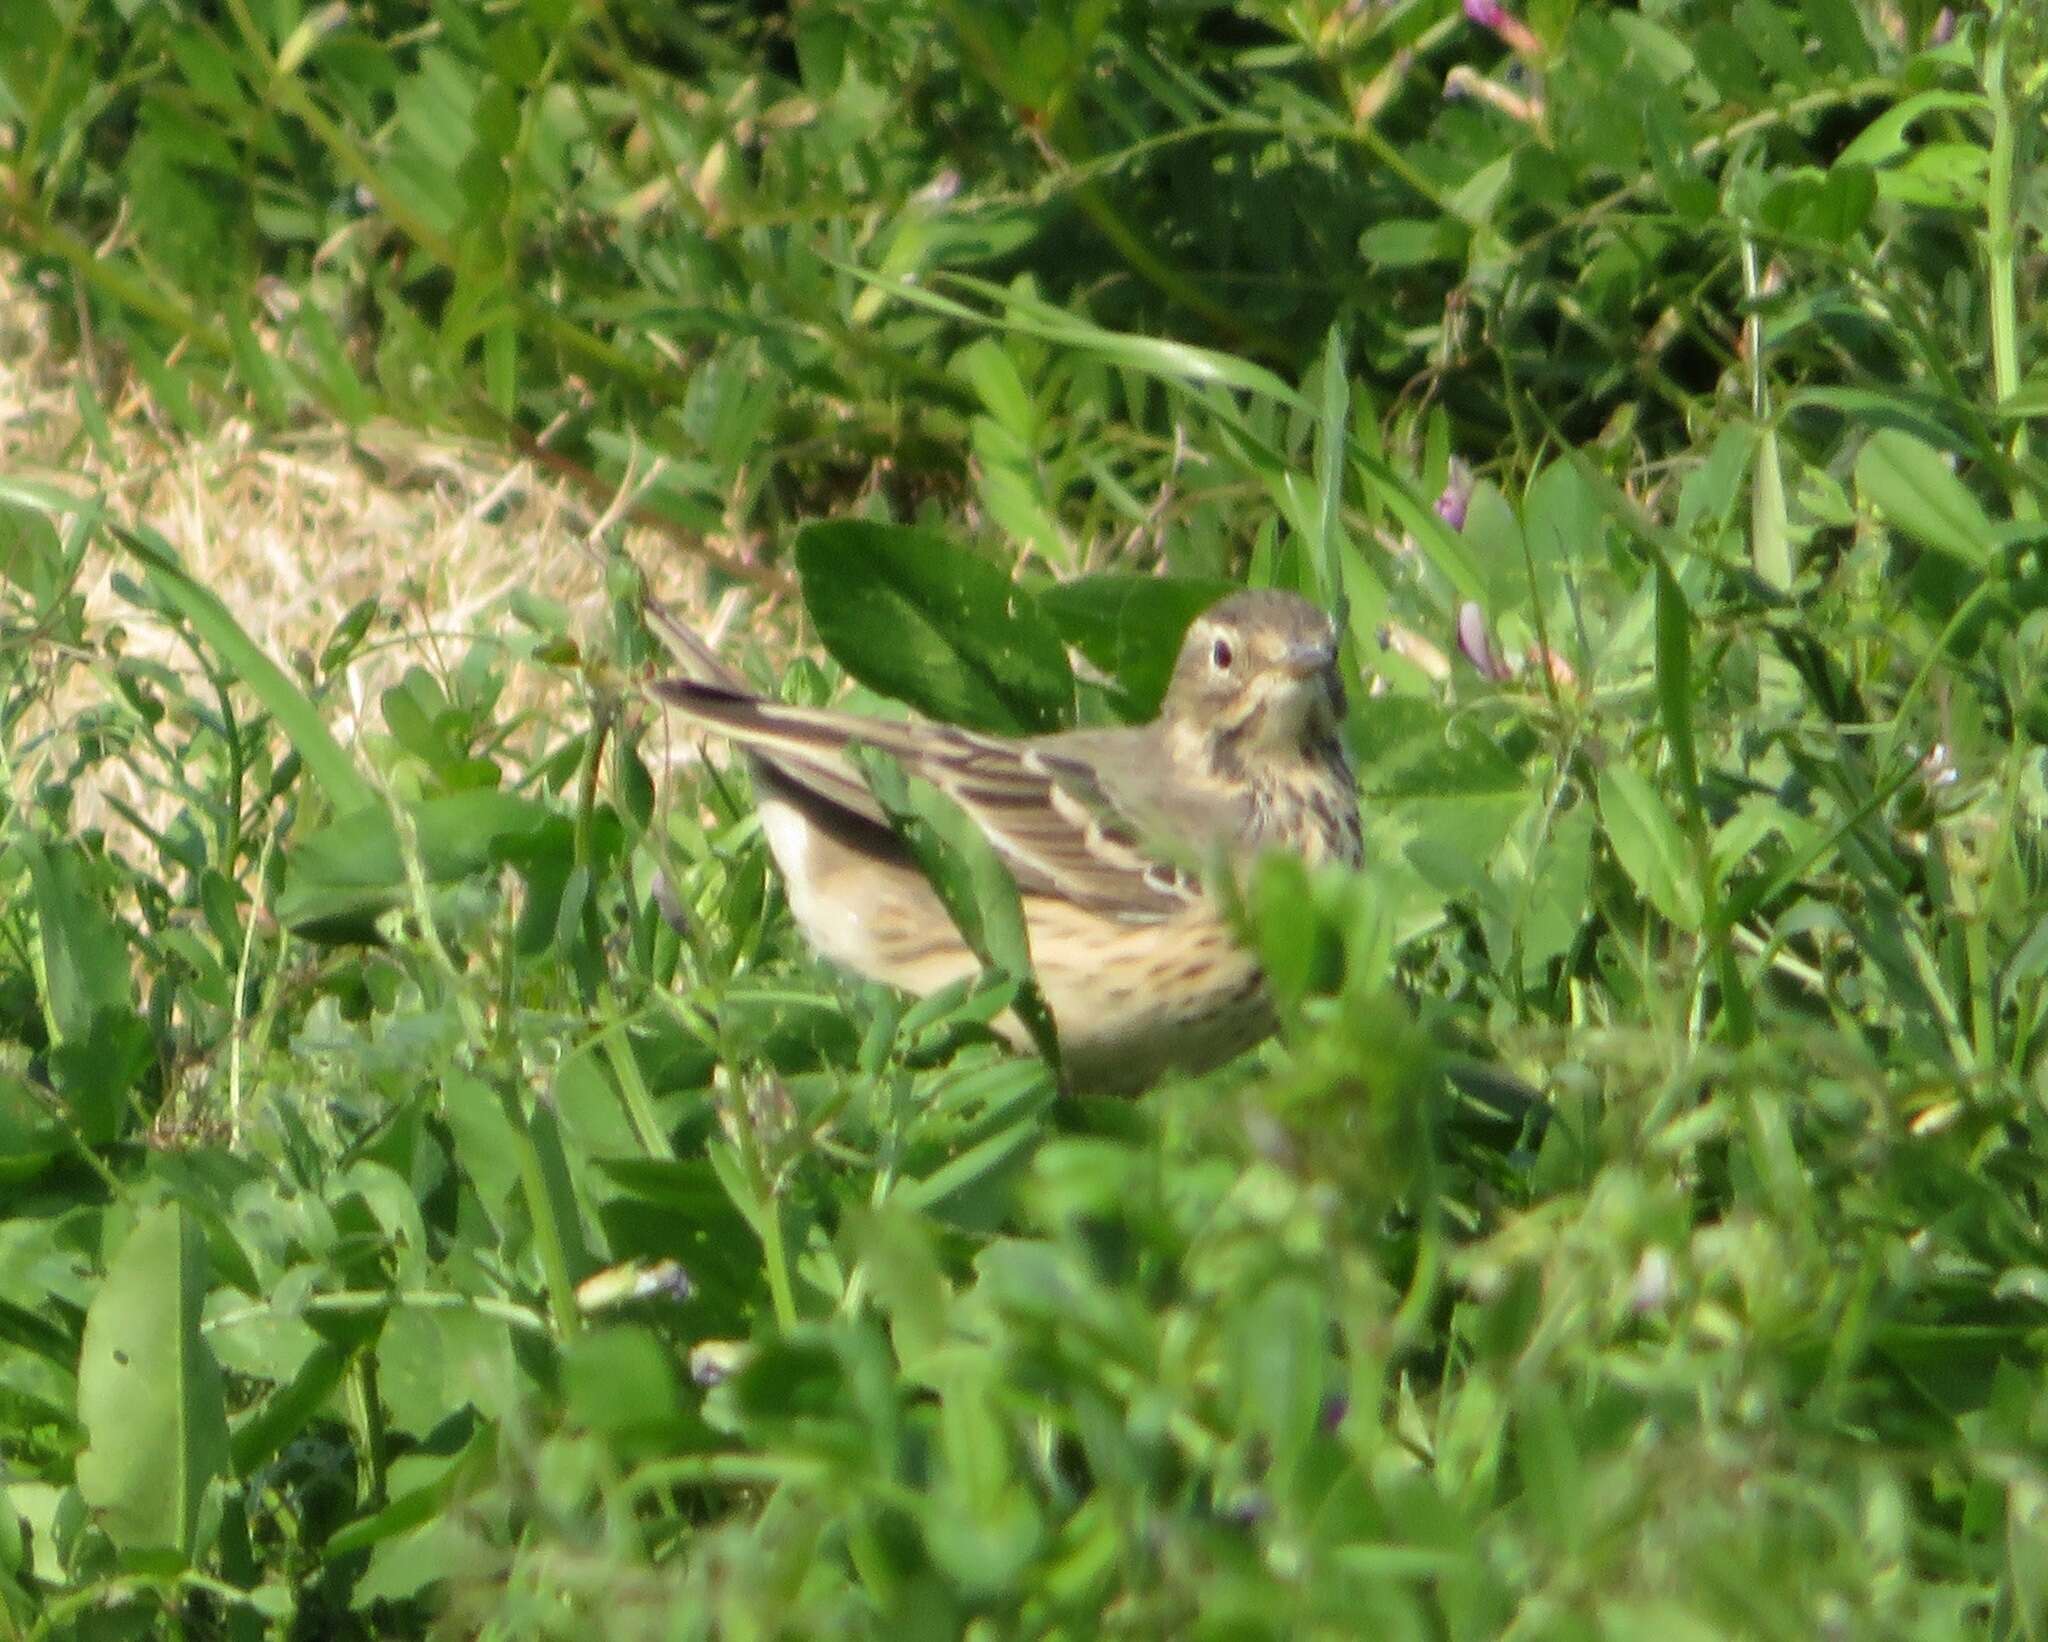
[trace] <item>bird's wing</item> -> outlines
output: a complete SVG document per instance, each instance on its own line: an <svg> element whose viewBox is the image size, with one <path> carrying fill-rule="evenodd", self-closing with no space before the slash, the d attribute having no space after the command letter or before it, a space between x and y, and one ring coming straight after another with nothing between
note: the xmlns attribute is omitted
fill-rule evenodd
<svg viewBox="0 0 2048 1642"><path fill-rule="evenodd" d="M896 757L908 773L930 782L960 805L981 827L1024 891L1059 897L1106 915L1137 921L1163 918L1185 908L1199 893L1198 883L1146 848L1140 829L1112 800L1089 759L1062 747L1063 738L1010 740L930 723L907 724L826 710L789 707L719 684L672 678L654 683L654 692L698 722L720 732L809 794L875 825L887 820L846 751L853 742L871 746Z"/></svg>

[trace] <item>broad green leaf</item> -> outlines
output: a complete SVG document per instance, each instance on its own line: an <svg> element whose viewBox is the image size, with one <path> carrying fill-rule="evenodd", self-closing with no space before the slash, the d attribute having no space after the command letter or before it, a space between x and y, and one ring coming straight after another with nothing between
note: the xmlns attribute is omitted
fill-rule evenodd
<svg viewBox="0 0 2048 1642"><path fill-rule="evenodd" d="M1107 573L1061 582L1040 593L1038 603L1063 640L1118 683L1122 693L1121 706L1135 722L1155 716L1169 684L1181 641L1194 617L1236 588L1234 583L1218 580Z"/></svg>
<svg viewBox="0 0 2048 1642"><path fill-rule="evenodd" d="M1601 818L1617 860L1644 897L1669 921L1687 931L1698 930L1704 914L1701 893L1680 828L1656 791L1642 774L1626 765L1612 765L1601 771L1597 787Z"/></svg>
<svg viewBox="0 0 2048 1642"><path fill-rule="evenodd" d="M127 1096L151 1065L156 1053L150 1026L131 1008L97 1012L85 1034L68 1037L51 1048L48 1061L50 1080L66 1104L79 1137L93 1146L110 1141L121 1132L128 1109Z"/></svg>
<svg viewBox="0 0 2048 1642"><path fill-rule="evenodd" d="M1700 69L1724 101L1752 106L1768 101L1768 94L1755 57L1740 33L1729 24L1715 20L1705 20L1692 32L1693 46Z"/></svg>
<svg viewBox="0 0 2048 1642"><path fill-rule="evenodd" d="M1390 219L1372 224L1361 232L1358 246L1360 257L1368 263L1384 269L1407 269L1438 262L1460 262L1467 253L1471 230L1453 217L1440 216L1416 219Z"/></svg>
<svg viewBox="0 0 2048 1642"><path fill-rule="evenodd" d="M290 853L285 884L275 903L279 921L318 939L370 940L375 917L406 899L406 872L399 836L390 811L382 804L340 817L315 831ZM552 857L566 857L574 846L571 822L535 800L489 788L422 800L406 807L429 884L452 882L494 866L543 864Z"/></svg>
<svg viewBox="0 0 2048 1642"><path fill-rule="evenodd" d="M951 1295L937 1252L935 1229L896 1193L876 1207L850 1206L841 1234L857 1255L875 1305L889 1319L892 1347L905 1375L923 1376L926 1360L946 1349Z"/></svg>
<svg viewBox="0 0 2048 1642"><path fill-rule="evenodd" d="M1979 569L1988 568L1996 558L1999 543L1995 527L1976 498L1954 473L1940 453L1908 433L1885 428L1867 438L1856 460L1855 473L1859 496L1889 521L1927 547Z"/></svg>
<svg viewBox="0 0 2048 1642"><path fill-rule="evenodd" d="M1353 716L1362 793L1375 802L1421 799L1525 799L1529 786L1523 774L1495 739L1447 713L1437 703L1413 697L1386 695L1361 700Z"/></svg>
<svg viewBox="0 0 2048 1642"><path fill-rule="evenodd" d="M1877 173L1877 189L1883 198L1901 204L1936 210L1970 213L1983 211L1986 203L1989 155L1984 147L1966 142L1938 142L1917 146L1907 158Z"/></svg>
<svg viewBox="0 0 2048 1642"><path fill-rule="evenodd" d="M1258 942L1269 993L1286 1016L1298 1009L1318 980L1327 982L1333 956L1327 921L1313 916L1313 890L1307 866L1297 855L1271 851L1258 861L1248 888L1250 922Z"/></svg>
<svg viewBox="0 0 2048 1642"><path fill-rule="evenodd" d="M807 525L797 536L796 559L807 609L827 650L856 678L937 718L982 729L1019 733L1059 729L1072 712L1072 675L1059 635L1035 604L1003 571L931 530L856 520Z"/></svg>
<svg viewBox="0 0 2048 1642"><path fill-rule="evenodd" d="M1867 224L1877 199L1877 186L1870 168L1838 160L1829 169L1817 197L1802 214L1799 225L1801 229L1837 246L1844 245Z"/></svg>
<svg viewBox="0 0 2048 1642"><path fill-rule="evenodd" d="M1592 561L1601 553L1606 524L1599 501L1578 469L1569 462L1550 462L1532 479L1522 503L1521 535L1538 576L1537 591L1546 600L1559 579L1560 571ZM1528 564L1518 550L1504 568L1504 582L1521 600L1529 597Z"/></svg>
<svg viewBox="0 0 2048 1642"><path fill-rule="evenodd" d="M630 1457L643 1453L677 1452L680 1438L692 1423L683 1405L674 1350L651 1330L630 1323L590 1331L569 1342L561 1369L569 1419L604 1435L613 1451Z"/></svg>
<svg viewBox="0 0 2048 1642"><path fill-rule="evenodd" d="M207 1262L202 1232L181 1207L164 1203L145 1211L114 1257L86 1316L79 1370L78 1409L90 1443L76 1462L77 1485L89 1508L116 1545L126 1550L170 1552L190 1561L200 1550L201 1502L210 1481L229 1472L229 1443L219 1369L199 1330L207 1282Z"/></svg>
<svg viewBox="0 0 2048 1642"><path fill-rule="evenodd" d="M1815 74L1803 30L1796 29L1785 8L1774 0L1739 0L1733 14L1752 51L1781 82L1796 89L1810 84Z"/></svg>
<svg viewBox="0 0 2048 1642"><path fill-rule="evenodd" d="M990 417L975 417L972 430L978 489L992 523L1018 547L1062 568L1073 562L1073 551L1059 524L1042 480L1038 456L1019 436Z"/></svg>

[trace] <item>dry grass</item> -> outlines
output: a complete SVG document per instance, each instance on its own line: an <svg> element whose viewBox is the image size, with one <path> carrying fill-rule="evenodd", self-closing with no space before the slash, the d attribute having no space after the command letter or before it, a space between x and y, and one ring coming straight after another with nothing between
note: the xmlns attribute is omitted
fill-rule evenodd
<svg viewBox="0 0 2048 1642"><path fill-rule="evenodd" d="M93 350L53 338L46 311L11 270L0 266L0 473L103 501L114 517L147 523L163 535L268 653L304 674L341 617L362 598L375 597L382 611L362 654L346 667L330 723L345 741L379 727L378 694L415 665L445 677L478 636L510 629L507 598L523 587L568 607L579 633L595 633L605 614L601 564L590 542L614 530L664 603L684 614L705 609L705 574L670 537L626 522L623 498L599 515L573 485L503 451L454 440L428 440L412 429L314 427L285 436L261 436L245 421L230 417L196 440L179 431L140 383ZM67 761L66 729L83 706L109 693L95 657L77 667L40 666L52 683L26 728L44 751L9 772L13 800L25 804L49 770ZM124 649L191 674L193 660L162 623L121 596L114 578L128 566L110 549L94 549L79 584L93 629L122 628ZM508 683L506 711L545 705L556 723L581 704L559 702L560 675L520 668ZM103 825L112 789L78 791L73 823ZM103 408L112 440L96 440L78 404L83 387ZM144 817L160 815L166 799L136 786L117 795ZM119 765L98 765L103 781L120 782Z"/></svg>

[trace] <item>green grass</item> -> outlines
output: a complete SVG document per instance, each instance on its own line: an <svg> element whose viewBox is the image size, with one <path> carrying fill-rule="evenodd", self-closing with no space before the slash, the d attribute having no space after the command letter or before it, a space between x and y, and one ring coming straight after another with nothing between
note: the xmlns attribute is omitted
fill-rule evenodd
<svg viewBox="0 0 2048 1642"><path fill-rule="evenodd" d="M924 5L157 7L13 0L0 49L0 240L78 374L74 485L0 468L0 1630L24 1636L1894 1638L2048 1636L2048 1022L2048 616L2042 276L2048 43L2035 7L1817 0L1533 4L1522 45L1442 0L1211 7ZM680 765L635 688L659 656L635 569L613 550L594 634L532 588L387 688L356 735L349 686L400 599L352 611L302 657L268 657L162 536L90 483L125 460L117 381L144 396L166 451L236 417L262 442L375 421L531 458L731 581L800 587L819 659L775 676L758 638L732 647L763 682L1026 728L1142 714L1190 602L1215 579L1295 587L1344 610L1368 862L1348 876L1268 863L1244 899L1285 1023L1255 1056L1128 1103L1069 1099L988 1035L1019 973L918 1004L826 971L801 947L735 774ZM178 668L131 644L87 592L113 573L132 615L181 636Z"/></svg>

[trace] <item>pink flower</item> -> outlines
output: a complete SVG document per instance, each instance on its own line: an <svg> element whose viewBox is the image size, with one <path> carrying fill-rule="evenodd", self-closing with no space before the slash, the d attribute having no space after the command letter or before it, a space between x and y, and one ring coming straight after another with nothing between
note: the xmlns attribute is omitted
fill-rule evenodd
<svg viewBox="0 0 2048 1642"><path fill-rule="evenodd" d="M1533 62L1541 60L1545 53L1542 41L1523 21L1510 12L1497 0L1464 0L1464 11L1469 21L1494 33L1517 55Z"/></svg>
<svg viewBox="0 0 2048 1642"><path fill-rule="evenodd" d="M1513 677L1513 670L1499 654L1494 646L1484 613L1476 602L1468 601L1460 606L1457 621L1458 648L1483 676L1497 682Z"/></svg>
<svg viewBox="0 0 2048 1642"><path fill-rule="evenodd" d="M1462 531L1465 524L1469 501L1473 485L1471 473L1462 460L1454 457L1451 461L1446 484L1435 503L1435 513L1454 531Z"/></svg>

